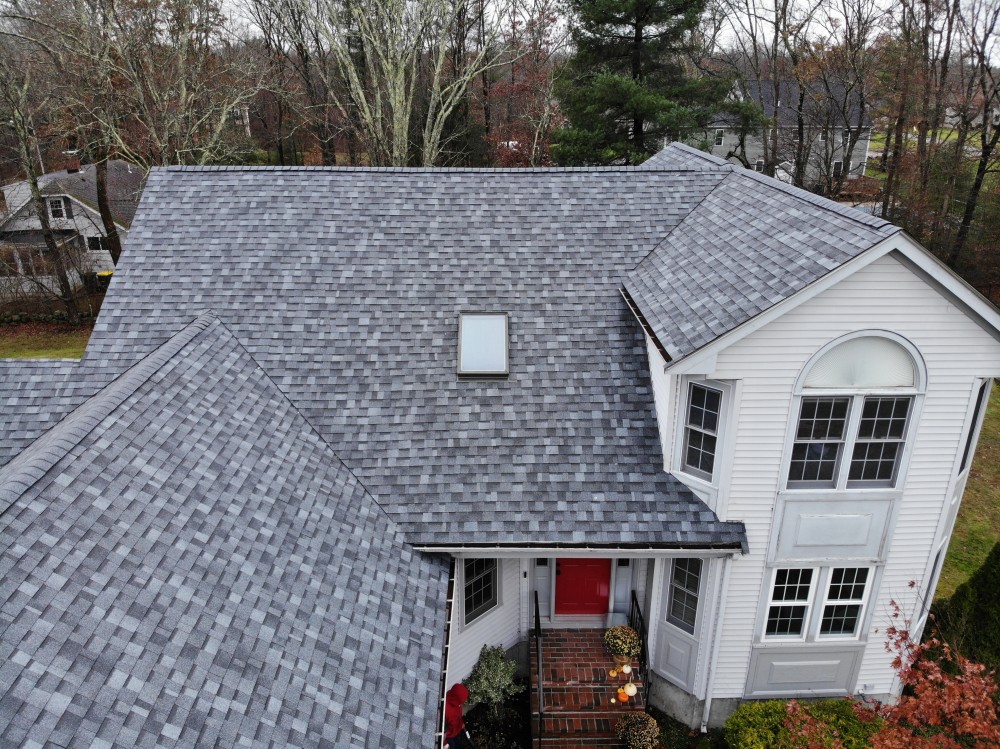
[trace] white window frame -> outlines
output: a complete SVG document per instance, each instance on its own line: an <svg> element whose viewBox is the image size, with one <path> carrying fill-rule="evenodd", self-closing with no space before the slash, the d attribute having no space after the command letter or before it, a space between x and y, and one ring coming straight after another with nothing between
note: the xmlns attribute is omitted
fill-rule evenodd
<svg viewBox="0 0 1000 749"><path fill-rule="evenodd" d="M500 379L508 377L510 372L510 317L508 312L475 311L464 311L459 313L456 371L460 377L472 379L484 379L495 378ZM462 365L463 358L462 343L464 332L464 320L471 317L493 317L502 318L504 322L504 370L496 370L464 369Z"/></svg>
<svg viewBox="0 0 1000 749"><path fill-rule="evenodd" d="M64 198L60 196L61 197L50 197L46 199L50 217L55 220L62 220L67 218L66 211L66 207L64 203ZM60 215L56 215L55 209L57 208Z"/></svg>
<svg viewBox="0 0 1000 749"><path fill-rule="evenodd" d="M487 558L469 557L462 559L462 616L463 628L471 626L485 619L488 615L502 605L501 594L502 572L502 558ZM469 581L466 577L466 563L477 561L493 561L493 572L495 596L492 605L475 613L473 617L469 618L468 604L466 587Z"/></svg>
<svg viewBox="0 0 1000 749"><path fill-rule="evenodd" d="M667 571L667 599L665 608L664 621L671 626L690 635L694 636L697 631L701 614L703 596L702 594L706 576L707 560L699 557L685 557L672 559ZM697 589L693 591L686 588L682 588L687 594L693 594L695 601L695 616L689 630L687 623L672 617L675 587L674 582L674 575L676 566L679 561L697 561L700 566L698 576Z"/></svg>
<svg viewBox="0 0 1000 749"><path fill-rule="evenodd" d="M715 146L724 146L725 129L717 128L715 131Z"/></svg>
<svg viewBox="0 0 1000 749"><path fill-rule="evenodd" d="M757 159L754 164L753 170L762 174L764 170L764 159Z"/></svg>
<svg viewBox="0 0 1000 749"><path fill-rule="evenodd" d="M903 337L887 331L873 330L861 330L835 339L818 350L801 371L796 384L791 406L781 471L781 485L784 491L798 493L871 491L882 492L888 491L899 492L904 483L914 443L927 381L925 364L917 348ZM909 353L914 367L915 383L912 387L855 388L805 388L803 384L812 366L831 350L850 340L864 337L880 337L896 343ZM797 434L803 398L850 398L844 442L832 485L825 482L793 482L789 480L792 456ZM855 481L848 485L848 477L866 397L910 397L910 405L900 453L892 483Z"/></svg>
<svg viewBox="0 0 1000 749"><path fill-rule="evenodd" d="M878 569L875 565L845 561L824 566L781 564L774 566L770 571L761 619L758 629L760 641L766 643L804 642L808 643L853 642L867 639L867 622L873 590L876 586ZM807 600L796 602L774 601L774 587L779 570L808 570L813 571ZM828 596L834 569L864 569L868 571L863 593L860 599L832 600ZM771 606L804 606L802 633L796 635L770 635L766 633ZM860 606L854 634L820 634L825 608L839 604Z"/></svg>
<svg viewBox="0 0 1000 749"><path fill-rule="evenodd" d="M835 160L832 164L832 168L831 173L833 178L840 178L843 174L843 162L840 160Z"/></svg>
<svg viewBox="0 0 1000 749"><path fill-rule="evenodd" d="M799 394L796 400L797 406L787 465L784 475L786 489L791 490L803 489L842 490L878 488L883 489L898 488L903 470L903 460L909 448L912 437L915 406L915 394L908 389L904 390L880 389L857 392L837 390L830 391L817 389L815 393L811 391ZM797 434L803 402L812 398L831 399L848 399L848 405L843 437L832 484L821 481L794 481L790 478L792 457L797 440ZM858 442L874 442L878 440L859 440L859 430L865 403L868 398L896 398L909 400L908 411L899 453L896 460L892 480L868 481L862 479L850 480L849 476L855 447Z"/></svg>
<svg viewBox="0 0 1000 749"><path fill-rule="evenodd" d="M820 130L819 137L820 142L827 142L828 137L827 135L827 131L825 128Z"/></svg>
<svg viewBox="0 0 1000 749"><path fill-rule="evenodd" d="M681 377L675 403L676 423L673 453L671 463L673 472L682 475L685 481L694 482L707 489L715 490L719 487L722 471L720 466L724 466L727 459L732 430L729 428L731 407L733 400L733 388L730 383L698 377ZM719 417L716 432L716 449L714 459L713 471L710 477L687 466L685 458L687 440L688 416L691 388L692 384L718 391L721 395Z"/></svg>
<svg viewBox="0 0 1000 749"><path fill-rule="evenodd" d="M845 128L842 132L842 141L841 145L844 149L849 145L851 134L851 128Z"/></svg>

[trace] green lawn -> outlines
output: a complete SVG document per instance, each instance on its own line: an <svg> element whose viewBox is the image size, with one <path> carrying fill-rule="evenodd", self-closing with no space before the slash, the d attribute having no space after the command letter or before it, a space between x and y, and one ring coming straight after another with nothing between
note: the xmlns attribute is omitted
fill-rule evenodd
<svg viewBox="0 0 1000 749"><path fill-rule="evenodd" d="M1000 538L1000 385L995 385L984 422L973 464L935 596L939 598L949 597L958 585L965 581L981 566L989 552Z"/></svg>
<svg viewBox="0 0 1000 749"><path fill-rule="evenodd" d="M82 324L76 327L63 324L35 323L0 325L0 358L81 358L83 354L92 330L92 323Z"/></svg>

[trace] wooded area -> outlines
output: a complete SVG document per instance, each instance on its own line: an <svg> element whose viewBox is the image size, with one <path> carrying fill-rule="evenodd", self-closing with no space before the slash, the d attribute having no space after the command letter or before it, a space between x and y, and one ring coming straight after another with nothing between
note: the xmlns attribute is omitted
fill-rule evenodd
<svg viewBox="0 0 1000 749"><path fill-rule="evenodd" d="M101 176L109 159L122 159L145 168L173 164L267 164L526 167L555 165L638 164L673 139L708 148L714 127L737 131L740 143L723 155L749 166L746 143L755 138L763 152L760 170L772 175L784 168L792 183L858 202L897 223L995 300L1000 290L998 139L1000 135L1000 0L902 0L889 6L872 0L486 0L237 0L233 5L211 0L0 0L0 179L27 179L44 228L46 266L60 281L60 297L72 296L58 243L48 229L36 178L63 165L63 151L74 150L98 167L98 197L111 255L116 261L121 250ZM867 174L855 182L844 169L807 182L807 165L842 127L848 166L868 144Z"/></svg>

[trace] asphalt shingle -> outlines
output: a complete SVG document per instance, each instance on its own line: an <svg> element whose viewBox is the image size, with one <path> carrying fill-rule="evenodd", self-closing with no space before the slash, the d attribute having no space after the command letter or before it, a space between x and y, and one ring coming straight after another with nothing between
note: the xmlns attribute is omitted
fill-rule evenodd
<svg viewBox="0 0 1000 749"><path fill-rule="evenodd" d="M723 178L723 173L623 169L532 170L244 169L155 170L85 360L92 367L119 367L186 324L200 309L215 309L235 335L399 524L410 541L419 545L490 544L638 544L664 546L741 546L742 525L720 522L684 485L664 473L642 332L619 294L622 271L631 268ZM474 309L510 313L510 377L500 380L462 380L456 374L458 313Z"/></svg>
<svg viewBox="0 0 1000 749"><path fill-rule="evenodd" d="M397 747L400 735L412 746L435 731L448 580L447 563L413 551L389 517L218 320L204 315L93 396L0 472L0 716L0 743L7 745L204 746L221 745Z"/></svg>

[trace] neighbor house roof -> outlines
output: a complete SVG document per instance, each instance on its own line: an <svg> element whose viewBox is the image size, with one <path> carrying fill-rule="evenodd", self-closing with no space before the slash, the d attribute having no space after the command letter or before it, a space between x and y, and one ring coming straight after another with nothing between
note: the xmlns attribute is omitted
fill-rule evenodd
<svg viewBox="0 0 1000 749"><path fill-rule="evenodd" d="M0 743L12 746L169 746L311 745L382 747L413 746L436 731L449 572L447 563L412 550L386 513L220 321L205 314L143 357L0 470Z"/></svg>
<svg viewBox="0 0 1000 749"><path fill-rule="evenodd" d="M110 160L108 164L107 185L109 204L115 222L126 228L130 227L141 196L146 175L142 168L122 160ZM64 169L39 176L40 193L45 196L66 195L73 197L93 210L98 211L96 176L96 165L86 163L78 171L70 172ZM5 191L16 205L7 205L11 216L31 198L26 182L5 186Z"/></svg>

